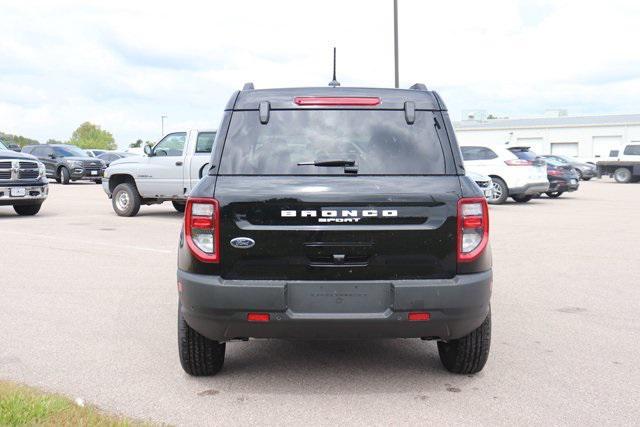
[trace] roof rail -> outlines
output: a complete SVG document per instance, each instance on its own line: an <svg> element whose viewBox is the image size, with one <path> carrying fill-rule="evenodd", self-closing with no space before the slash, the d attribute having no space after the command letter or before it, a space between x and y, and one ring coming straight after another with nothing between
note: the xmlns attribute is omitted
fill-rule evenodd
<svg viewBox="0 0 640 427"><path fill-rule="evenodd" d="M418 90L427 91L427 88L425 84L421 83L416 83L409 88L413 90Z"/></svg>
<svg viewBox="0 0 640 427"><path fill-rule="evenodd" d="M248 82L246 83L245 83L242 89L243 91L246 90L254 90L255 88L253 83L252 82Z"/></svg>

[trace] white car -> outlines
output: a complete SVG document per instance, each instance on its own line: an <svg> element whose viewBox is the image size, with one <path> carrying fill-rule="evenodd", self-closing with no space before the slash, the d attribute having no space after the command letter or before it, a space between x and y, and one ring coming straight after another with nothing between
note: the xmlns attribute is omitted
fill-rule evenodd
<svg viewBox="0 0 640 427"><path fill-rule="evenodd" d="M503 204L509 196L519 203L528 202L533 197L547 191L549 187L547 176L546 162L528 149L530 147L474 144L460 146L466 170L491 177L493 185L493 195L488 201L493 204Z"/></svg>

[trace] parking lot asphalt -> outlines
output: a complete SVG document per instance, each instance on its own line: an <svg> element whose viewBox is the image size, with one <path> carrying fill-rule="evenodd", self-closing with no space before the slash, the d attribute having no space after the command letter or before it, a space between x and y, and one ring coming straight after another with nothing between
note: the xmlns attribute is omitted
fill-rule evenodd
<svg viewBox="0 0 640 427"><path fill-rule="evenodd" d="M10 379L84 399L108 411L159 422L182 425L251 424L326 425L330 424L403 425L420 423L486 425L506 424L637 425L640 413L640 184L621 185L606 179L583 183L579 191L554 200L542 197L525 204L510 203L491 207L491 236L494 258L493 337L491 355L483 372L469 377L449 374L440 366L435 343L416 340L386 340L362 342L295 342L259 340L229 343L225 368L216 378L193 378L183 373L178 361L176 330L176 246L182 217L168 204L142 208L138 218L117 218L100 186L91 184L51 185L50 196L37 217L17 217L10 207L0 207L1 254L0 259L0 379Z"/></svg>

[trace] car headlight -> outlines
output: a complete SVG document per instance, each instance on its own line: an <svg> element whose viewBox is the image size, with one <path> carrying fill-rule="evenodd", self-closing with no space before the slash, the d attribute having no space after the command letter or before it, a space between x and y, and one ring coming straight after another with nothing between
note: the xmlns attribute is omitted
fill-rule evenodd
<svg viewBox="0 0 640 427"><path fill-rule="evenodd" d="M46 168L44 164L40 163L38 164L39 178L42 178L46 176Z"/></svg>
<svg viewBox="0 0 640 427"><path fill-rule="evenodd" d="M69 166L71 166L73 168L82 168L83 166L83 165L81 161L68 161Z"/></svg>

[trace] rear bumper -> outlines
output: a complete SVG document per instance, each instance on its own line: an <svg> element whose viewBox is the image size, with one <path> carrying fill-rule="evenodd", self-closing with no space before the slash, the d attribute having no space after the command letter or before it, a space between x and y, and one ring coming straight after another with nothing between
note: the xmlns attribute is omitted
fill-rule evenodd
<svg viewBox="0 0 640 427"><path fill-rule="evenodd" d="M509 196L516 195L533 195L542 193L548 191L549 187L549 181L542 181L544 182L530 183L520 187L509 188Z"/></svg>
<svg viewBox="0 0 640 427"><path fill-rule="evenodd" d="M569 192L576 191L579 187L579 181L577 178L575 184L571 184L570 181L562 180L556 180L550 181L549 192L556 192L560 191L565 192Z"/></svg>
<svg viewBox="0 0 640 427"><path fill-rule="evenodd" d="M492 285L492 272L459 275L451 279L423 280L318 282L296 281L263 281L225 280L217 276L197 275L178 270L178 280L182 289L180 296L182 315L192 328L212 340L221 341L242 338L326 339L403 338L428 337L446 339L454 339L468 334L483 322L488 312ZM270 313L270 321L265 323L247 322L248 312ZM408 321L408 313L425 310L430 313L429 321ZM343 293L335 289L346 289Z"/></svg>

